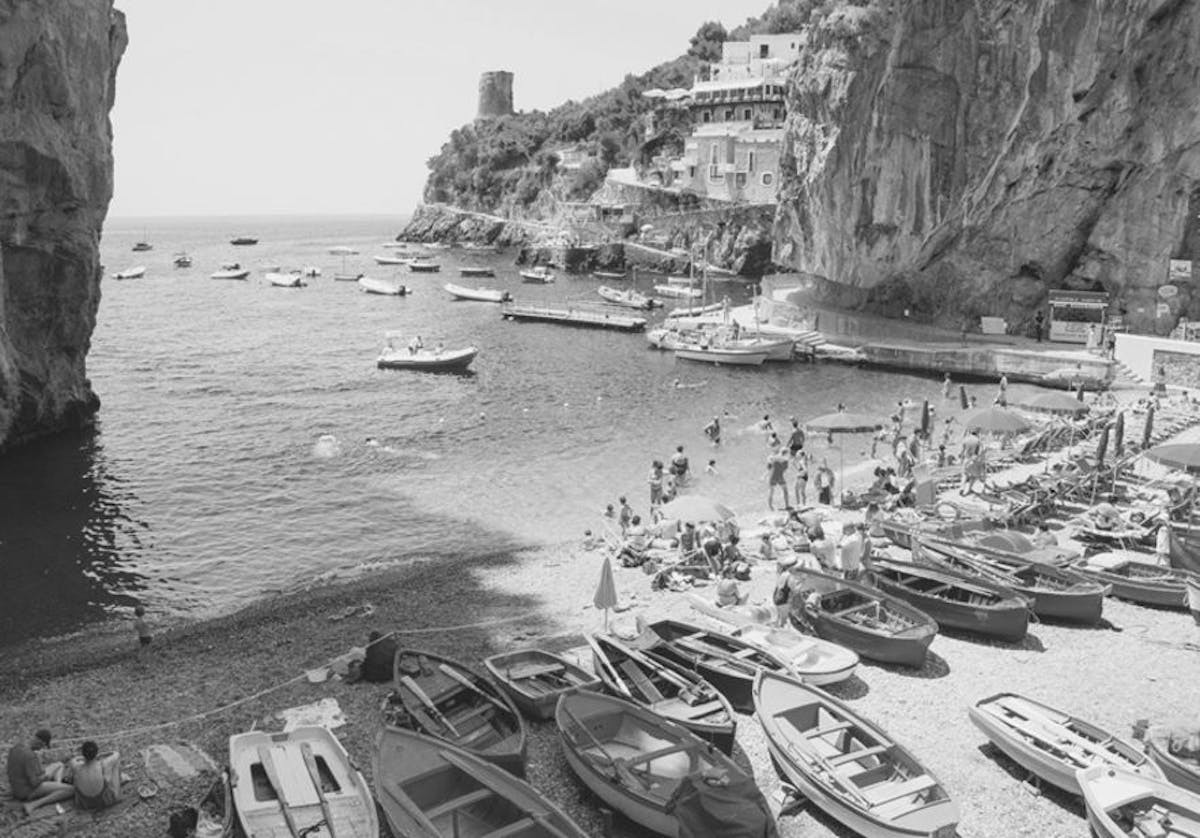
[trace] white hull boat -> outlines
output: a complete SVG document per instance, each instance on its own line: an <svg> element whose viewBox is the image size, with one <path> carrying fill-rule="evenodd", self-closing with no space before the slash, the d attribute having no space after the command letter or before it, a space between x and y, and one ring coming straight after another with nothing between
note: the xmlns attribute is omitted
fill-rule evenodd
<svg viewBox="0 0 1200 838"><path fill-rule="evenodd" d="M308 285L301 273L281 273L271 272L266 274L266 278L272 286L298 288Z"/></svg>
<svg viewBox="0 0 1200 838"><path fill-rule="evenodd" d="M145 274L147 269L143 266L138 266L112 274L112 278L120 280L142 278Z"/></svg>
<svg viewBox="0 0 1200 838"><path fill-rule="evenodd" d="M405 265L412 261L411 257L403 256L374 255L373 258L377 265L394 266Z"/></svg>
<svg viewBox="0 0 1200 838"><path fill-rule="evenodd" d="M1085 801L1088 821L1097 838L1200 838L1200 796L1161 780L1104 766L1095 766L1078 772L1077 780Z"/></svg>
<svg viewBox="0 0 1200 838"><path fill-rule="evenodd" d="M680 348L675 350L675 357L679 359L710 363L718 365L761 366L767 358L767 352L763 350L712 348L703 348L698 347Z"/></svg>
<svg viewBox="0 0 1200 838"><path fill-rule="evenodd" d="M360 289L367 293L371 294L391 296L404 296L408 293L408 289L404 286L382 280L364 276L357 280Z"/></svg>
<svg viewBox="0 0 1200 838"><path fill-rule="evenodd" d="M455 298L461 300L501 303L511 300L511 295L506 291L497 289L477 288L469 288L450 283L446 283L443 288Z"/></svg>
<svg viewBox="0 0 1200 838"><path fill-rule="evenodd" d="M620 290L603 285L597 288L597 293L607 302L614 305L644 310L648 310L661 303L632 289Z"/></svg>
<svg viewBox="0 0 1200 838"><path fill-rule="evenodd" d="M696 288L692 288L675 284L653 285L655 292L661 296L665 297L687 299L697 299L703 296L703 290Z"/></svg>
<svg viewBox="0 0 1200 838"><path fill-rule="evenodd" d="M449 350L427 350L423 349L411 352L407 349L385 349L377 360L377 366L382 369L407 369L432 371L465 370L479 353L476 347L470 346L461 349Z"/></svg>
<svg viewBox="0 0 1200 838"><path fill-rule="evenodd" d="M537 267L532 269L522 270L519 273L524 282L546 284L554 281L554 274L544 267Z"/></svg>
<svg viewBox="0 0 1200 838"><path fill-rule="evenodd" d="M218 280L246 280L251 270L243 268L223 268L211 274L210 278Z"/></svg>

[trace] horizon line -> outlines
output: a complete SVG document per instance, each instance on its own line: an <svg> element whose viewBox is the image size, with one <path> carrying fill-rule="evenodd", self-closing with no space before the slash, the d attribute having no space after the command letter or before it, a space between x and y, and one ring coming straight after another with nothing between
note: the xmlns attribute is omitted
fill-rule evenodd
<svg viewBox="0 0 1200 838"><path fill-rule="evenodd" d="M137 220L151 218L222 218L237 217L241 218L264 217L322 218L335 217L393 217L413 214L415 210L390 212L351 212L345 211L323 212L314 211L300 212L200 212L122 214L110 214L105 216L105 221L118 220Z"/></svg>

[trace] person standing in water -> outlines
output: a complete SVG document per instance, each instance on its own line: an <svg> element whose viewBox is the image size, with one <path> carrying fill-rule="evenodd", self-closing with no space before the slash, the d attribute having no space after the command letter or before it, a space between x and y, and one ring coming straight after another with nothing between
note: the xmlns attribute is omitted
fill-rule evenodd
<svg viewBox="0 0 1200 838"><path fill-rule="evenodd" d="M719 417L714 416L708 425L704 427L703 431L705 435L709 440L713 446L719 446L721 435L721 429Z"/></svg>
<svg viewBox="0 0 1200 838"><path fill-rule="evenodd" d="M773 502L776 486L782 490L785 508L790 508L790 504L786 477L786 473L789 461L783 450L782 446L775 448L767 460L767 475L769 487L768 496L768 507L774 511Z"/></svg>
<svg viewBox="0 0 1200 838"><path fill-rule="evenodd" d="M943 380L942 389L943 397L946 401L951 398L952 386L951 376L949 372L946 372Z"/></svg>

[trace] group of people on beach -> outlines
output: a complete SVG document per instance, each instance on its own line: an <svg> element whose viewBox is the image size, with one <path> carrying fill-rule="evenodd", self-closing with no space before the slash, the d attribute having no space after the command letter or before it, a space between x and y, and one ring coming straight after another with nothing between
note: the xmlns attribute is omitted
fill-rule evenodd
<svg viewBox="0 0 1200 838"><path fill-rule="evenodd" d="M116 804L121 799L120 754L115 751L101 755L98 744L91 740L81 743L79 754L62 761L56 761L43 765L39 753L50 748L52 740L51 730L38 729L29 741L14 745L7 753L7 778L12 795L28 816L40 807L72 800L77 808L87 810L102 809Z"/></svg>

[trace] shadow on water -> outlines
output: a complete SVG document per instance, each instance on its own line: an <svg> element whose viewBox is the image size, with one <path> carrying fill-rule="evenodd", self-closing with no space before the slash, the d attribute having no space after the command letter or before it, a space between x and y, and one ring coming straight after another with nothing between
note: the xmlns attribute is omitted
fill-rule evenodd
<svg viewBox="0 0 1200 838"><path fill-rule="evenodd" d="M74 625L101 617L108 607L131 603L147 581L143 575L128 570L130 555L144 551L144 525L130 515L138 501L107 468L96 433L85 430L36 442L7 453L0 462L0 568L5 582L0 587L0 636L7 643L61 630L64 622Z"/></svg>

